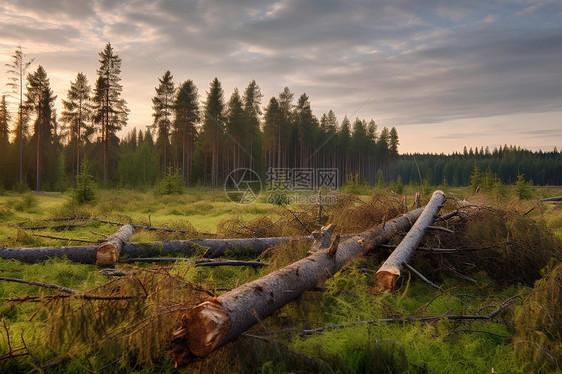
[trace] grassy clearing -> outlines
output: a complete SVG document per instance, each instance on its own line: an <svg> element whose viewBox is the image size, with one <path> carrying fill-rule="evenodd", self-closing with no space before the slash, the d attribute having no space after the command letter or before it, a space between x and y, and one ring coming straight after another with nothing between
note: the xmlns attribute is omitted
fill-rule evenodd
<svg viewBox="0 0 562 374"><path fill-rule="evenodd" d="M436 290L407 272L400 280L397 292L376 293L372 288L373 274L388 253L382 250L352 263L322 285L322 290L308 292L250 330L248 334L187 368L184 372L335 372L418 373L553 372L560 369L560 270L556 256L562 256L559 239L562 234L562 208L560 203L537 204L535 199L520 201L511 190L505 195L473 194L466 189L449 189L447 194L489 207L468 219L460 219L448 224L457 234L435 233L428 236L423 245L447 247L481 246L489 249L453 255L417 253L410 264L444 289ZM74 264L60 258L32 265L0 260L0 276L54 283L96 296L112 296L113 300L62 296L52 289L0 281L0 372L26 372L53 363L61 373L86 372L175 372L166 343L180 310L262 276L305 256L308 246L297 242L272 248L258 258L271 264L268 268L196 267L191 263L156 264L118 264L116 268L130 275L115 280L102 275L95 266ZM164 240L214 234L229 236L274 235L301 235L328 222L336 222L340 233L356 232L399 212L402 197L387 190L365 188L361 196L340 194L337 205L327 206L320 221L315 207L306 205L272 206L263 198L251 205L232 204L221 191L191 189L180 195L162 196L131 190L99 190L96 202L75 206L65 194L6 194L0 197L0 247L64 245L68 242L37 237L19 227L50 226L33 232L92 240L113 233L117 227L92 221L52 221L61 218L84 216L144 224L150 224L188 230L188 234L140 231L131 239L137 241ZM375 323L352 326L356 322L389 318L491 313L507 298L521 293L514 305L506 308L492 321L452 321L444 319L428 323ZM301 331L340 323L344 328L328 328L322 334L300 335ZM562 190L533 189L533 198L560 195ZM411 205L414 187L406 186L405 193ZM56 229L52 226L69 223L80 226ZM448 201L445 210L455 209L454 201Z"/></svg>

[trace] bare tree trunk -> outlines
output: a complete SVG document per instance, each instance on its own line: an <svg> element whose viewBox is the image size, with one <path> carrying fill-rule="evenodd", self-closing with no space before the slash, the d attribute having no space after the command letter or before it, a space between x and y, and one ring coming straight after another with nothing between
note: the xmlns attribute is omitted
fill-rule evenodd
<svg viewBox="0 0 562 374"><path fill-rule="evenodd" d="M116 233L110 236L101 244L97 247L96 256L96 265L108 265L115 264L119 259L121 249L125 243L127 243L129 239L134 233L134 227L130 224L126 224L119 229Z"/></svg>
<svg viewBox="0 0 562 374"><path fill-rule="evenodd" d="M335 251L321 250L288 266L254 281L245 284L231 291L196 306L179 317L180 327L173 332L171 337L173 349L172 355L176 363L176 367L181 367L198 357L203 357L238 337L244 331L270 315L275 311L332 276L351 260L379 246L396 234L409 229L422 213L421 208L387 222L382 226L372 228L338 245Z"/></svg>
<svg viewBox="0 0 562 374"><path fill-rule="evenodd" d="M403 264L406 263L423 238L429 226L433 223L438 212L446 198L443 192L438 190L434 192L430 201L419 218L400 243L380 268L375 275L375 284L382 288L392 290L396 282L400 276L400 272L403 268Z"/></svg>
<svg viewBox="0 0 562 374"><path fill-rule="evenodd" d="M179 240L161 242L129 243L124 244L121 249L121 254L133 257L155 257L163 254L168 255L178 255L191 256L200 252L202 248L208 248L204 255L208 259L222 256L228 251L235 252L242 249L247 254L249 249L253 250L252 254L258 256L268 248L294 240L314 241L313 236L305 236L296 238L286 237L258 238L230 239L213 239ZM0 248L0 259L13 259L28 263L34 263L57 257L65 257L74 262L92 264L96 262L97 246L70 246L66 247L45 247L23 248ZM349 238L355 235L342 235L342 240Z"/></svg>

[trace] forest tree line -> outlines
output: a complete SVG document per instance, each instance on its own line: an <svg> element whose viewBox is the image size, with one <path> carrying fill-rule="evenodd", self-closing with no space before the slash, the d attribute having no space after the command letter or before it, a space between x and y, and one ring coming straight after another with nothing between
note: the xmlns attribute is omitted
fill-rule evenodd
<svg viewBox="0 0 562 374"><path fill-rule="evenodd" d="M478 147L474 149L465 147L462 153L454 153L450 155L438 154L409 154L401 155L398 162L393 169L392 174L396 178L399 174L404 184L415 183L413 184L426 183L437 185L466 186L471 185L471 176L477 171L488 175L488 179L492 178L504 184L508 185L516 183L519 176L523 176L526 181L531 181L536 185L545 185L558 186L562 185L562 154L555 148L551 151L545 152L541 151L535 152L512 145L505 145L490 151L488 147Z"/></svg>
<svg viewBox="0 0 562 374"><path fill-rule="evenodd" d="M186 185L201 184L221 186L232 169L249 168L263 176L269 168L338 168L340 185L348 175L359 175L363 181L374 183L377 169L390 170L388 166L398 160L398 135L395 128L378 130L375 122L357 118L353 121L346 117L340 122L332 110L318 118L313 114L309 97L303 93L297 99L288 87L265 103L259 86L253 79L242 93L236 88L227 101L220 81L216 77L211 83L203 101L192 79L177 83L169 70L158 80L152 100L153 116L144 130L133 128L120 140L117 134L127 125L128 111L127 103L121 96L121 60L109 42L100 54L96 80L93 89L84 73L78 73L62 101L63 111L58 115L55 108L56 95L52 91L47 73L40 64L34 72L30 68L33 60L27 60L19 46L8 65L10 96L17 109L10 108L5 94L0 104L0 181L5 188L11 188L19 183L40 190L62 190L72 185L84 160L89 162L98 179L107 186L149 186L169 172L181 174Z"/></svg>
<svg viewBox="0 0 562 374"><path fill-rule="evenodd" d="M157 80L152 104L153 114L144 130L134 128L120 139L117 135L127 124L129 110L126 102L121 96L121 60L109 42L99 54L99 66L93 88L84 73L77 73L62 101L62 112L58 115L55 108L56 95L52 91L47 73L40 64L33 72L30 67L34 61L26 59L21 47L17 48L7 66L10 106L5 94L0 101L0 188L12 188L23 185L39 190L64 190L73 185L84 161L103 185L128 187L151 186L168 173L180 174L186 185L202 184L221 187L230 171L240 168L250 168L265 178L268 168L287 169L338 169L339 186L348 178L373 185L400 180L404 183L418 183L468 185L473 167L492 172L505 184L513 183L521 173L536 184L562 185L562 161L559 152L534 152L506 146L492 151L483 148L452 155L420 154L398 156L399 139L396 128L378 128L374 120L342 118L341 123L332 109L319 118L313 114L309 97L303 93L297 99L288 87L264 104L260 87L253 79L241 93L237 87L227 100L220 81L215 77L202 99L192 79L177 83L169 70Z"/></svg>

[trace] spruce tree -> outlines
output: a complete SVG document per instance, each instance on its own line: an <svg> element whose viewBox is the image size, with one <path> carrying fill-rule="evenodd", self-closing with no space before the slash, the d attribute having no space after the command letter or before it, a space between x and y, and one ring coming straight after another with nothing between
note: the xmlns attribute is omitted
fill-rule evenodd
<svg viewBox="0 0 562 374"><path fill-rule="evenodd" d="M174 106L175 118L173 123L174 131L181 138L182 148L182 174L187 186L190 182L189 177L191 173L192 160L194 149L195 140L197 136L197 130L196 126L200 121L200 112L197 88L191 80L187 80L179 86Z"/></svg>
<svg viewBox="0 0 562 374"><path fill-rule="evenodd" d="M205 105L205 112L203 124L203 144L205 148L206 157L210 154L210 178L211 186L215 187L219 185L219 150L224 132L225 121L224 112L224 93L220 81L216 78L211 82Z"/></svg>
<svg viewBox="0 0 562 374"><path fill-rule="evenodd" d="M0 102L0 148L4 149L8 146L9 142L9 127L10 115L8 109L5 95L2 95L2 98Z"/></svg>
<svg viewBox="0 0 562 374"><path fill-rule="evenodd" d="M106 185L109 180L109 145L116 132L126 125L129 111L127 108L125 100L121 98L122 88L120 75L121 71L121 59L114 52L113 48L108 41L103 51L99 53L100 59L100 67L97 71L98 77L96 84L94 95L95 110L94 119L96 123L100 126L101 138L103 145L103 181Z"/></svg>
<svg viewBox="0 0 562 374"><path fill-rule="evenodd" d="M245 156L249 154L248 147L250 135L249 130L246 126L246 120L241 97L237 88L236 88L231 96L227 107L226 116L226 132L229 138L228 148L232 153L232 159L230 163L232 170L239 168L246 165L245 160Z"/></svg>
<svg viewBox="0 0 562 374"><path fill-rule="evenodd" d="M52 115L54 103L56 96L53 96L53 91L51 90L49 80L46 72L40 64L37 71L28 75L28 83L26 97L26 103L29 109L35 113L34 132L33 136L36 143L36 190L39 191L41 186L41 172L46 163L43 159L45 150L51 143L52 129L53 131L52 120Z"/></svg>
<svg viewBox="0 0 562 374"><path fill-rule="evenodd" d="M62 100L64 109L62 113L62 121L66 123L68 127L70 138L70 145L73 145L72 170L75 170L75 177L80 173L80 162L81 164L80 153L81 145L85 137L87 138L94 131L90 121L92 114L91 88L86 77L83 73L78 73L75 81L71 83L70 87L67 94L67 100Z"/></svg>
<svg viewBox="0 0 562 374"><path fill-rule="evenodd" d="M153 115L154 119L153 126L157 131L158 135L156 144L160 158L161 171L165 174L169 163L168 151L170 140L170 134L173 117L174 100L176 89L173 81L173 77L170 71L166 71L161 79L159 77L159 85L156 89L156 95L152 98L153 108Z"/></svg>
<svg viewBox="0 0 562 374"><path fill-rule="evenodd" d="M243 106L244 126L248 135L248 141L249 145L247 145L249 160L248 166L252 169L257 168L256 161L261 157L261 143L262 141L260 127L260 119L262 114L261 105L261 100L263 97L260 88L253 79L248 85L244 92L242 100L243 102Z"/></svg>

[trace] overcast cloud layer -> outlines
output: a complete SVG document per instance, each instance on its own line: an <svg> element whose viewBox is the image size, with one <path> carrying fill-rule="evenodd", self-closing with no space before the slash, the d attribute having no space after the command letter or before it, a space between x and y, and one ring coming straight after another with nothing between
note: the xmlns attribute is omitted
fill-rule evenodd
<svg viewBox="0 0 562 374"><path fill-rule="evenodd" d="M60 103L77 72L84 72L93 87L100 52L109 40L122 60L123 95L131 110L128 129L145 127L151 123L151 101L158 78L167 70L171 71L177 83L189 79L195 81L203 101L211 80L216 76L222 82L227 100L236 86L241 90L254 78L262 89L264 105L287 85L297 96L304 92L309 95L314 113L319 117L332 108L341 122L344 116L374 119L380 126L397 127L401 143L400 152L460 152L463 146L495 146L507 143L534 149L551 150L562 145L562 3L558 1L529 1L521 0L453 2L436 0L372 1L298 1L294 0L266 1L259 0L226 1L102 0L98 1L50 0L8 1L0 5L0 62L4 65L20 42L29 57L45 67ZM4 88L8 77L3 68L0 82Z"/></svg>

